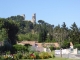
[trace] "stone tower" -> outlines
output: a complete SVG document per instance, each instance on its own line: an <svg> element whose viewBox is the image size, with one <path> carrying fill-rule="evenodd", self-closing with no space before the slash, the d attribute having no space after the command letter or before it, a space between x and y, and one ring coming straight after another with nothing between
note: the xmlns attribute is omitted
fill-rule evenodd
<svg viewBox="0 0 80 60"><path fill-rule="evenodd" d="M36 22L36 14L35 12L32 16L32 19L31 21L34 25Z"/></svg>

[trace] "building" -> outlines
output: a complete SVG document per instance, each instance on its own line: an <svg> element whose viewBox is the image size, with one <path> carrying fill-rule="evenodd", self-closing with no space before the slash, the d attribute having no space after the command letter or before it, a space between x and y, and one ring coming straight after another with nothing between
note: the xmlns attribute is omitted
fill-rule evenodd
<svg viewBox="0 0 80 60"><path fill-rule="evenodd" d="M38 41L22 41L22 42L19 42L19 43L17 42L17 44L20 44L20 45L30 44L32 46L32 49L36 50L36 51L43 52L43 51L48 51L46 50L47 48L45 48L45 47L53 46L53 47L56 47L56 48L59 47L59 44L57 42L56 43L38 43ZM46 46L44 47L44 46Z"/></svg>
<svg viewBox="0 0 80 60"><path fill-rule="evenodd" d="M34 25L36 22L36 14L35 12L32 16L32 19L31 21Z"/></svg>
<svg viewBox="0 0 80 60"><path fill-rule="evenodd" d="M32 18L33 19L29 20L30 21L34 24L36 24L36 14L35 12L32 16ZM19 15L21 16L25 19L22 21L26 21L25 18L25 14L21 14L23 15Z"/></svg>
<svg viewBox="0 0 80 60"><path fill-rule="evenodd" d="M29 44L33 46L43 47L44 46L49 46L60 47L58 43L57 42L55 43L38 43L38 41L23 41L19 43L17 41L17 44L23 44L21 45Z"/></svg>

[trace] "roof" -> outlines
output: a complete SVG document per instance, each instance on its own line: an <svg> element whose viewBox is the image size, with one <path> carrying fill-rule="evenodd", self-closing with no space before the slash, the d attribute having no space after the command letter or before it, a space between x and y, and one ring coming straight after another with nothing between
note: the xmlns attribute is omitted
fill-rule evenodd
<svg viewBox="0 0 80 60"><path fill-rule="evenodd" d="M38 43L38 41L23 41L17 44L22 44L23 45L28 44L32 45L32 46L36 44L38 47L41 47L50 45L55 47L59 47L59 45L56 41L56 43Z"/></svg>

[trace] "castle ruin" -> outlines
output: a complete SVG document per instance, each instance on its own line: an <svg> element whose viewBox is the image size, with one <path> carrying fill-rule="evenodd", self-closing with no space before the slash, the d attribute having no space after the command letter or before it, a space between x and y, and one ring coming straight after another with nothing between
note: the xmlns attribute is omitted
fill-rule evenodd
<svg viewBox="0 0 80 60"><path fill-rule="evenodd" d="M36 22L36 14L35 12L32 16L32 19L31 21L34 25Z"/></svg>
<svg viewBox="0 0 80 60"><path fill-rule="evenodd" d="M30 21L34 24L36 24L36 14L35 12L32 16L32 19ZM20 15L24 18L23 22L24 20L25 22L25 14Z"/></svg>

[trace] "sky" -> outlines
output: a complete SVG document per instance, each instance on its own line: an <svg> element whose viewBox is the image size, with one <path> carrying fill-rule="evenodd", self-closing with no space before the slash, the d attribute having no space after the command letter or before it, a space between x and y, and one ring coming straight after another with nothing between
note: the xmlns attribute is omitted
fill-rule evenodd
<svg viewBox="0 0 80 60"><path fill-rule="evenodd" d="M36 13L36 21L40 20L44 20L46 22L50 24L52 24L56 26L59 24L62 25L64 21L66 23L67 27L70 27L73 23L74 21L76 23L79 28L80 26L80 0L0 0L0 17L2 18L6 18L11 16L15 16L25 14L26 18L26 20L31 20L32 18L32 14L35 13Z"/></svg>

